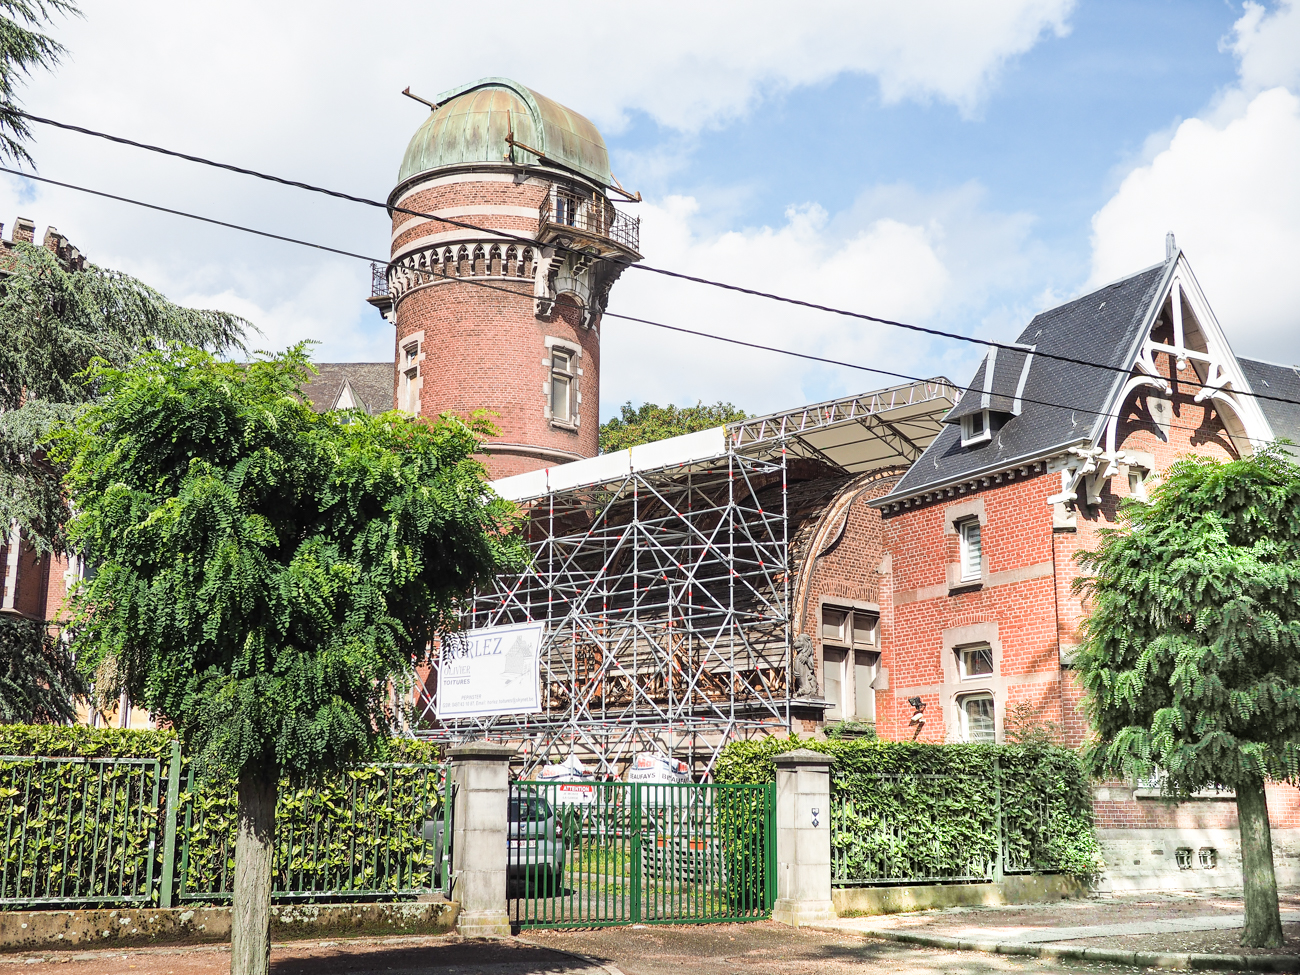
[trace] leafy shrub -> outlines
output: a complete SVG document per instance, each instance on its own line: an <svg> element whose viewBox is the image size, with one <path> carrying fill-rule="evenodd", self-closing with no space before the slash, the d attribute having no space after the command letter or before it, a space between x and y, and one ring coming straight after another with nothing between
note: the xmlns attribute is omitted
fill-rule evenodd
<svg viewBox="0 0 1300 975"><path fill-rule="evenodd" d="M732 742L725 747L713 771L716 782L730 783L775 781L775 756L800 747L832 754L832 844L839 877L861 879L952 879L985 875L997 852L996 827L997 794L1000 790L1005 869L1017 872L1062 872L1090 880L1102 865L1094 830L1091 788L1076 753L1052 745L941 745L856 738L804 739L791 735Z"/></svg>
<svg viewBox="0 0 1300 975"><path fill-rule="evenodd" d="M0 727L0 760L0 814L9 825L0 865L2 898L72 903L156 900L162 868L167 780L175 738L170 732L41 725ZM277 839L274 867L275 891L357 894L430 886L433 850L419 836L424 820L439 815L438 746L426 742L396 739L383 743L379 757L387 764L359 766L309 784L281 783L276 811ZM236 809L233 781L194 782L184 758L177 815L176 890L196 899L225 900L232 888Z"/></svg>

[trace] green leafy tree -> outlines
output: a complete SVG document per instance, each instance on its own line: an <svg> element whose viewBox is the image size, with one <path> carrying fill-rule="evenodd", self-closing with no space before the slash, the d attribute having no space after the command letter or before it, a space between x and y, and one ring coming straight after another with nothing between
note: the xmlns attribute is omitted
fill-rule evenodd
<svg viewBox="0 0 1300 975"><path fill-rule="evenodd" d="M1169 796L1182 797L1215 784L1235 789L1242 849L1246 917L1242 945L1276 948L1282 941L1265 787L1267 779L1296 781L1300 766L1300 470L1274 447L1230 463L1190 456L1175 463L1149 503L1130 502L1123 507L1124 524L1104 531L1099 549L1078 558L1094 574L1080 583L1092 603L1077 664L1096 738L1086 753L1093 771L1103 774L1144 777L1159 773Z"/></svg>
<svg viewBox="0 0 1300 975"><path fill-rule="evenodd" d="M601 453L608 453L638 445L711 428L749 418L749 414L729 403L721 402L710 405L699 404L690 407L664 406L647 403L635 409L629 401L621 407L619 416L601 424L599 442Z"/></svg>
<svg viewBox="0 0 1300 975"><path fill-rule="evenodd" d="M240 366L189 348L152 353L128 370L96 365L90 375L104 394L61 436L60 455L72 465L66 481L76 511L70 538L96 560L97 574L75 594L75 646L90 667L107 658L133 698L175 725L202 774L234 776L238 799L231 970L238 975L266 973L275 803L278 779L308 780L368 757L392 728L391 701L401 698L437 636L458 626L465 593L500 570L523 567L513 506L491 494L475 453L486 427L445 418L429 425L397 414L314 413L300 392L311 370L301 345L283 354Z"/></svg>
<svg viewBox="0 0 1300 975"><path fill-rule="evenodd" d="M41 32L55 14L80 15L76 4L67 0L0 0L0 154L16 161L32 163L24 144L30 135L26 122L17 112L17 90L23 79L35 68L53 68L66 50L49 35Z"/></svg>
<svg viewBox="0 0 1300 975"><path fill-rule="evenodd" d="M68 553L65 528L70 512L62 483L64 468L50 459L46 450L54 426L70 420L98 391L84 374L95 357L121 367L143 350L167 342L181 342L221 349L237 346L246 322L228 313L181 308L133 277L92 265L72 270L45 248L18 243L8 254L0 289L0 455L0 523L9 535L15 525L24 543L41 558ZM62 642L48 633L54 621L39 623L5 615L0 622L0 721L67 720L75 715L72 697L85 689Z"/></svg>

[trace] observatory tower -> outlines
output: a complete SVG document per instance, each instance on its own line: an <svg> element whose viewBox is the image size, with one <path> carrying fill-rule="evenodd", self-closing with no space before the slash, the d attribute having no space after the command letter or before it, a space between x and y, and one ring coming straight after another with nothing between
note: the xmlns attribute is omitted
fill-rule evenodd
<svg viewBox="0 0 1300 975"><path fill-rule="evenodd" d="M443 93L410 142L388 203L392 219L391 260L372 300L395 326L395 407L421 416L489 410L500 433L487 442L489 474L498 478L595 456L598 451L601 316L614 281L628 263L639 260L639 221L615 209L606 193L618 191L602 136L588 119L511 80L490 77Z"/></svg>

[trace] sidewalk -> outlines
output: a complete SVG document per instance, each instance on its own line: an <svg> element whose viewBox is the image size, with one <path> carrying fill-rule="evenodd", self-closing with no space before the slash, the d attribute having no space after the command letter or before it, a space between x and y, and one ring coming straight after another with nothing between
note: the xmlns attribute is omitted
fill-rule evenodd
<svg viewBox="0 0 1300 975"><path fill-rule="evenodd" d="M1281 949L1250 949L1239 946L1244 907L1240 888L1208 892L1150 892L1117 894L1055 904L962 908L893 915L849 918L819 924L817 928L924 943L937 938L936 944L961 942L1000 945L1003 951L1042 945L1046 955L1057 955L1061 949L1103 949L1110 952L1182 955L1286 956L1295 962L1285 967L1300 970L1300 889L1292 888L1279 892L1285 944Z"/></svg>

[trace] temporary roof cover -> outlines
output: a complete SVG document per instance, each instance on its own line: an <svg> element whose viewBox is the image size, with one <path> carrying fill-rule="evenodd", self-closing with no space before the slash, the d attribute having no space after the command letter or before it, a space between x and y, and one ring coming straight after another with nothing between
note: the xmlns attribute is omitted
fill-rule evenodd
<svg viewBox="0 0 1300 975"><path fill-rule="evenodd" d="M638 446L597 457L496 480L491 485L500 496L516 502L526 502L549 494L623 480L631 474L658 471L674 473L691 468L706 469L733 452L747 456L778 456L783 449L787 456L819 460L850 474L863 473L883 467L912 463L942 429L942 417L956 402L957 390L948 380L941 377L824 402Z"/></svg>

